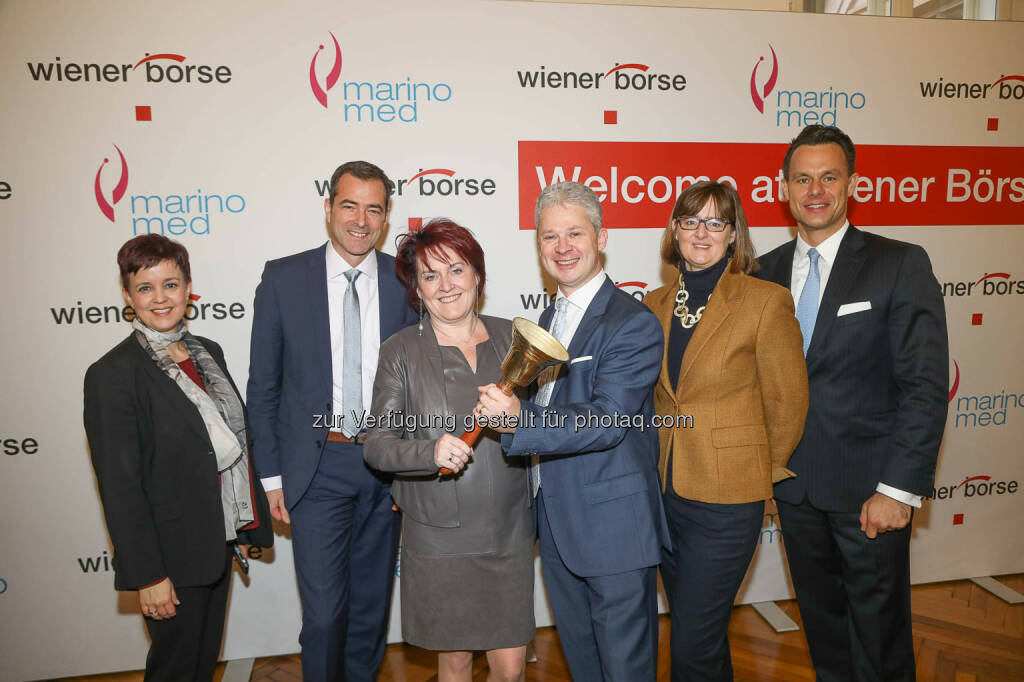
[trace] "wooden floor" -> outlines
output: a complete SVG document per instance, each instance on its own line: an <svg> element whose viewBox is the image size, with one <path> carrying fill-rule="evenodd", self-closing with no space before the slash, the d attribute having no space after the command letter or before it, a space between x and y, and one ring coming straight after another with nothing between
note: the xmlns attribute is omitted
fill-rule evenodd
<svg viewBox="0 0 1024 682"><path fill-rule="evenodd" d="M914 640L919 682L1018 682L1024 679L1024 604L1009 605L968 581L958 581L913 587ZM814 676L803 632L775 633L750 606L735 607L729 628L736 682L761 681L814 682ZM378 682L423 682L436 679L436 654L402 644L389 645ZM538 661L527 665L527 681L567 682L571 679L554 628L538 629L535 645ZM294 682L302 679L298 655L257 659L251 679L255 682ZM658 681L668 680L668 617L660 617ZM141 682L142 673L125 673L66 679L87 682ZM486 660L481 654L475 661L473 682L486 681ZM1024 594L1024 574L999 578L1005 584ZM782 609L799 624L800 620L795 601L779 603Z"/></svg>

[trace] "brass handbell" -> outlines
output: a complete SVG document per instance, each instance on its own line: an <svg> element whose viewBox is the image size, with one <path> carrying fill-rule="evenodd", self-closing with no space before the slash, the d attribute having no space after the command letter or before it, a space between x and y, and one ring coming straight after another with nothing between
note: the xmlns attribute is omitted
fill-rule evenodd
<svg viewBox="0 0 1024 682"><path fill-rule="evenodd" d="M516 317L513 321L513 336L511 344L502 363L503 376L497 384L498 388L508 395L512 394L515 388L529 386L544 369L567 362L569 358L567 351L555 337L538 325L524 318ZM476 423L473 428L462 434L459 439L473 448L482 431L480 424ZM439 472L443 475L453 473L450 469L442 467Z"/></svg>

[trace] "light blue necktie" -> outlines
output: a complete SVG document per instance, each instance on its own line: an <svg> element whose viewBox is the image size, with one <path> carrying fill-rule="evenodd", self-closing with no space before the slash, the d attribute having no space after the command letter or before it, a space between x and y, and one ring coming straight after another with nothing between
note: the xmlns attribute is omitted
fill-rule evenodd
<svg viewBox="0 0 1024 682"><path fill-rule="evenodd" d="M810 248L807 253L810 260L809 271L796 308L796 315L803 337L803 352L806 357L814 329L819 306L820 276L818 265L819 254L815 248Z"/></svg>
<svg viewBox="0 0 1024 682"><path fill-rule="evenodd" d="M559 342L564 344L564 336L567 318L568 299L563 297L556 300L555 305L556 310L550 332ZM536 399L536 404L544 408L548 405L552 395L558 368L544 372L548 379L541 388ZM533 454L530 465L530 473L532 484L532 493L535 497L541 485L540 463L539 456Z"/></svg>
<svg viewBox="0 0 1024 682"><path fill-rule="evenodd" d="M344 326L343 347L343 433L350 438L359 433L354 416L361 417L363 410L361 361L361 330L359 298L354 285L361 271L355 269L350 269L344 273L349 283L343 298L343 322Z"/></svg>

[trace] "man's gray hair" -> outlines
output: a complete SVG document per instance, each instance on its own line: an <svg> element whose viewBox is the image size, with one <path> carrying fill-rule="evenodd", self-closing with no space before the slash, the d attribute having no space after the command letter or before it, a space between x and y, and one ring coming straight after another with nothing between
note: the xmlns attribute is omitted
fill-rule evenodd
<svg viewBox="0 0 1024 682"><path fill-rule="evenodd" d="M600 203L595 193L588 187L580 183L571 181L565 181L549 185L544 188L538 197L535 209L535 226L539 229L541 212L546 208L555 205L562 205L571 204L583 208L587 219L598 233L602 228L602 211Z"/></svg>

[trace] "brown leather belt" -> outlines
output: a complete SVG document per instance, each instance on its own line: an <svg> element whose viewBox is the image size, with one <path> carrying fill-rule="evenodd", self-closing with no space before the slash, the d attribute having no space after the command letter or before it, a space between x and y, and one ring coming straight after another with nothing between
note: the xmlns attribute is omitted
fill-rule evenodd
<svg viewBox="0 0 1024 682"><path fill-rule="evenodd" d="M333 431L329 431L326 438L327 442L340 443L348 443L362 445L365 441L367 433L365 431L357 434L353 437L349 437L340 432Z"/></svg>

